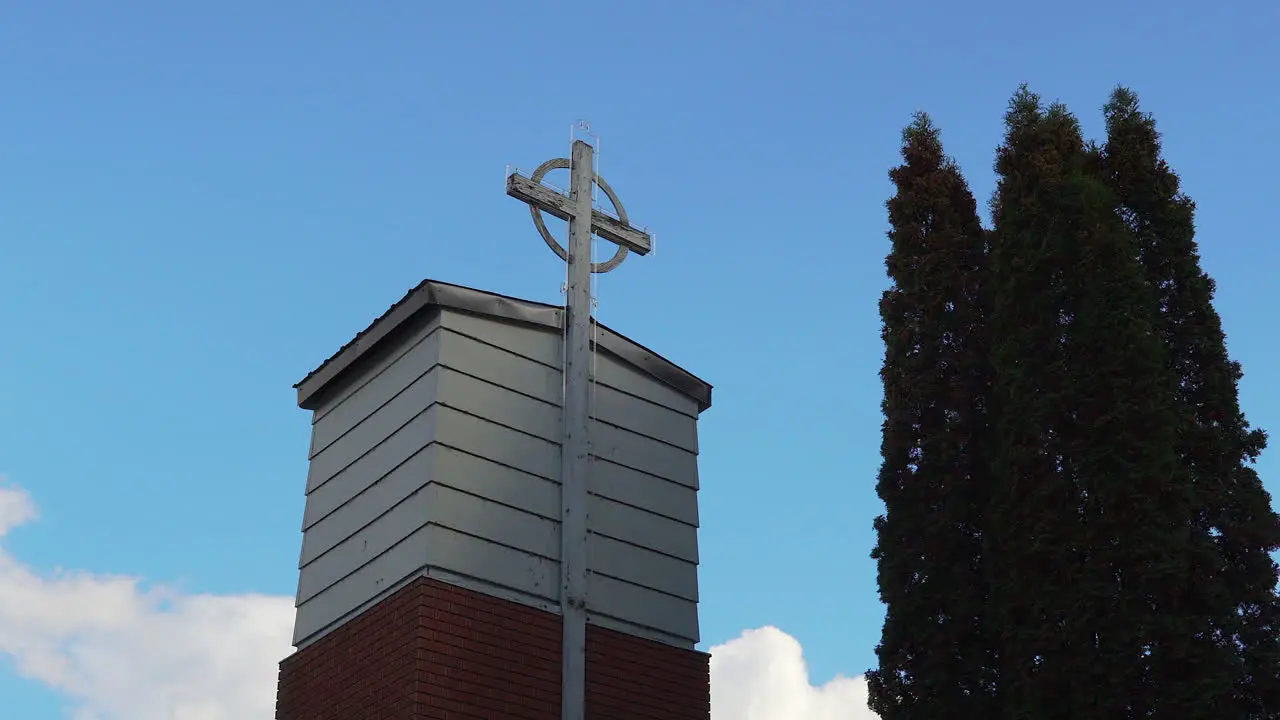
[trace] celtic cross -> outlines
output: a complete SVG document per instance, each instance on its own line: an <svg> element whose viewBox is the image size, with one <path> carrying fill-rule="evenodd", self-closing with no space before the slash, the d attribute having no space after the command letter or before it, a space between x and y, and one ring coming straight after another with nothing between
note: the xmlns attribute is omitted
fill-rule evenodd
<svg viewBox="0 0 1280 720"><path fill-rule="evenodd" d="M561 480L561 579L560 598L563 626L562 679L562 720L583 720L587 597L587 483L591 458L590 439L591 273L605 273L619 266L629 252L645 255L651 250L651 235L630 225L624 207L610 186L594 172L594 147L581 140L573 140L570 159L556 158L541 164L528 179L516 173L507 175L507 194L529 204L535 225L546 244L568 264L564 326L566 338L563 362L564 383ZM545 212L569 222L569 238L567 251L550 233L541 214ZM591 238L594 234L619 246L610 260L595 264L591 258ZM569 169L571 178L568 196L541 184L546 174L556 169ZM592 207L593 184L601 189L615 208L616 219Z"/></svg>

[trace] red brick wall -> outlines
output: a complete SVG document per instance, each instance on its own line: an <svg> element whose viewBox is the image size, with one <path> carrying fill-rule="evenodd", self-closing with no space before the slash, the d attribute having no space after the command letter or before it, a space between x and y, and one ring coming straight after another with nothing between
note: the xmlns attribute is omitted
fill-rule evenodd
<svg viewBox="0 0 1280 720"><path fill-rule="evenodd" d="M276 720L559 720L561 619L557 615L432 580L420 578L326 636L281 662ZM587 684L586 715L589 720L709 720L709 656L589 625L587 639Z"/></svg>
<svg viewBox="0 0 1280 720"><path fill-rule="evenodd" d="M588 625L587 632L586 692L585 715L588 720L709 720L710 714L709 655L691 650L684 650L616 631Z"/></svg>

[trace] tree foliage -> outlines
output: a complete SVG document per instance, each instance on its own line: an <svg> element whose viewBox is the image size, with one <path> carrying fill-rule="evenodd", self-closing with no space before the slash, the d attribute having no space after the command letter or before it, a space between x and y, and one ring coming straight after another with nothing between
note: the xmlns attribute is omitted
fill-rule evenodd
<svg viewBox="0 0 1280 720"><path fill-rule="evenodd" d="M874 709L886 720L947 716L984 717L989 710L991 656L981 623L985 599L980 564L983 452L978 442L984 435L984 355L982 289L985 238L974 199L955 164L944 155L938 131L926 115L919 115L903 134L902 164L889 173L898 191L888 202L891 248L886 264L894 285L880 302L885 347L883 459L877 489L888 510L875 524L881 540L872 555L878 559L881 596L889 609L879 647L880 668L869 674Z"/></svg>
<svg viewBox="0 0 1280 720"><path fill-rule="evenodd" d="M1237 401L1240 366L1229 359L1212 299L1213 283L1200 269L1194 236L1194 207L1163 160L1154 124L1128 90L1118 89L1105 109L1109 136L1103 146L1085 144L1078 121L1061 105L1047 105L1023 86L1010 101L996 163L997 189L991 201L993 231L983 232L964 178L942 151L938 130L922 115L904 133L903 164L891 172L898 193L889 201L892 287L880 301L885 345L883 462L877 487L887 510L876 522L880 588L887 610L877 669L868 674L872 707L884 718L997 718L1010 720L1280 718L1280 604L1271 552L1280 546L1280 522L1251 464L1266 443L1263 432L1249 428Z"/></svg>
<svg viewBox="0 0 1280 720"><path fill-rule="evenodd" d="M1025 88L1013 99L997 164L999 183L994 204L992 354L995 425L989 524L993 527L986 553L992 585L994 623L1000 627L1002 711L1008 718L1217 718L1232 677L1229 659L1211 634L1215 605L1197 580L1213 563L1210 546L1190 530L1196 500L1174 450L1178 424L1164 344L1154 330L1156 301L1110 191L1093 172L1077 121L1060 105L1041 111L1039 100Z"/></svg>
<svg viewBox="0 0 1280 720"><path fill-rule="evenodd" d="M1280 547L1280 519L1272 509L1270 497L1251 465L1267 444L1264 432L1250 427L1239 406L1237 387L1243 371L1228 355L1219 315L1212 305L1214 282L1201 270L1194 226L1194 203L1180 191L1180 180L1164 160L1154 118L1140 111L1137 96L1126 88L1117 88L1104 108L1108 140L1098 153L1098 171L1117 198L1118 211L1135 240L1148 282L1157 291L1157 326L1169 353L1168 365L1177 382L1176 396L1180 415L1177 455L1194 483L1197 504L1196 531L1210 535L1219 555L1216 579L1232 605L1219 629L1237 648L1245 668L1237 679L1237 717L1253 719L1280 717L1280 597L1276 596L1277 568L1270 554Z"/></svg>

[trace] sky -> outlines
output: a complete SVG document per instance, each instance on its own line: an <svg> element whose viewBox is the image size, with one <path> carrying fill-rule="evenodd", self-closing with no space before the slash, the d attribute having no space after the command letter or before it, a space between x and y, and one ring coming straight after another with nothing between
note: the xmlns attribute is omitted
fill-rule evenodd
<svg viewBox="0 0 1280 720"><path fill-rule="evenodd" d="M899 133L916 109L930 111L983 206L995 185L991 167L1007 100L1020 82L1076 111L1088 135L1101 132L1100 108L1117 82L1133 87L1164 133L1166 154L1196 202L1204 267L1214 276L1232 356L1243 363L1242 403L1255 425L1280 429L1280 343L1269 329L1280 300L1272 229L1280 225L1280 147L1270 128L1280 109L1274 87L1280 7L1258 2L1081 2L1040 10L1019 2L636 2L611 4L483 2L29 2L0 0L0 516L0 717L27 720L251 720L271 718L277 662L289 652L310 421L290 387L424 277L555 303L564 269L502 186L508 164L527 170L567 153L571 122L587 118L600 139L600 168L634 220L656 232L657 249L599 280L599 319L715 384L714 405L701 419L701 648L712 651L713 720L869 720L861 674L874 665L882 615L872 560L882 350L876 304L885 280L887 171L898 159ZM1280 493L1276 450L1259 462L1272 494Z"/></svg>

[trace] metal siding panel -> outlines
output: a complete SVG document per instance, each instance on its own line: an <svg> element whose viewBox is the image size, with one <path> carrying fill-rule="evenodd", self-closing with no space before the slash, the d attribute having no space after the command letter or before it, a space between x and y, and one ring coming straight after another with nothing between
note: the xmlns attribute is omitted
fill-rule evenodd
<svg viewBox="0 0 1280 720"><path fill-rule="evenodd" d="M629 431L603 423L596 423L592 429L592 453L597 457L697 489L698 485L697 456L693 454Z"/></svg>
<svg viewBox="0 0 1280 720"><path fill-rule="evenodd" d="M628 394L632 394L663 406L692 418L696 418L699 414L697 402L654 377L607 353L597 353L596 372L597 381L610 386Z"/></svg>
<svg viewBox="0 0 1280 720"><path fill-rule="evenodd" d="M423 338L391 364L384 368L361 388L321 419L313 426L311 457L315 456L375 412L435 366L438 356L439 332Z"/></svg>
<svg viewBox="0 0 1280 720"><path fill-rule="evenodd" d="M423 489L412 494L405 500L301 568L297 602L302 603L324 591L343 578L371 562L403 541L427 523L432 501L429 491Z"/></svg>
<svg viewBox="0 0 1280 720"><path fill-rule="evenodd" d="M499 348L447 329L440 331L440 364L455 370L559 407L562 403L562 379L558 370L536 362L514 352ZM601 382L596 385L593 400L593 414L597 419L671 444L693 453L698 452L696 419L662 405L623 392Z"/></svg>
<svg viewBox="0 0 1280 720"><path fill-rule="evenodd" d="M464 575L438 567L428 566L423 575L452 585L484 594L491 597L512 601L553 614L560 614L561 609L557 602L541 596L528 594L505 586L482 580L469 575Z"/></svg>
<svg viewBox="0 0 1280 720"><path fill-rule="evenodd" d="M699 633L696 603L599 574L592 574L589 578L589 607L593 613L656 629L666 633L691 640L695 643L699 640Z"/></svg>
<svg viewBox="0 0 1280 720"><path fill-rule="evenodd" d="M588 554L591 571L678 597L694 602L698 602L697 565L597 534L590 534L588 542Z"/></svg>
<svg viewBox="0 0 1280 720"><path fill-rule="evenodd" d="M559 475L559 445L443 406L437 406L438 419L437 442L511 467L555 481Z"/></svg>
<svg viewBox="0 0 1280 720"><path fill-rule="evenodd" d="M667 645L692 650L696 649L696 642L690 639L662 632L655 629L623 621L601 614L595 614L588 610L587 617L589 624L666 644Z"/></svg>
<svg viewBox="0 0 1280 720"><path fill-rule="evenodd" d="M560 369L532 361L511 349L495 347L449 329L443 329L440 334L440 364L555 405L561 405L563 390Z"/></svg>
<svg viewBox="0 0 1280 720"><path fill-rule="evenodd" d="M450 447L433 445L436 459L433 481L506 505L523 509L557 522L560 514L558 482L529 474Z"/></svg>
<svg viewBox="0 0 1280 720"><path fill-rule="evenodd" d="M448 310L443 310L441 321L442 326L455 332L515 353L558 370L562 364L563 338L561 332L536 327L520 325Z"/></svg>
<svg viewBox="0 0 1280 720"><path fill-rule="evenodd" d="M442 312L442 326L454 332L511 352L558 371L562 364L563 338L561 333L550 329L521 325L483 318L446 310ZM698 417L698 405L694 400L657 379L606 353L597 353L596 378L598 382L669 408L692 418Z"/></svg>
<svg viewBox="0 0 1280 720"><path fill-rule="evenodd" d="M298 605L294 636L295 645L337 620L425 566L427 553L428 528L424 527L395 547L305 602Z"/></svg>
<svg viewBox="0 0 1280 720"><path fill-rule="evenodd" d="M699 563L697 537L697 529L684 523L615 502L603 497L592 495L589 499L589 527L594 532L669 555L694 564Z"/></svg>
<svg viewBox="0 0 1280 720"><path fill-rule="evenodd" d="M528 473L469 451L446 446L434 446L437 464L433 479L444 484L505 504L554 519L559 518L558 480ZM695 528L698 522L697 493L691 488L605 461L596 460L593 465L590 489L593 494L676 520ZM492 442L502 442L509 432L501 428L494 428ZM556 452L556 447L539 446L539 451ZM478 449L482 452L499 453L491 447ZM548 456L543 460L548 466L554 462L554 457Z"/></svg>
<svg viewBox="0 0 1280 720"><path fill-rule="evenodd" d="M428 488L430 518L432 523L530 554L529 564L534 562L533 555L557 561L559 554L558 522L456 490L433 482ZM481 571L480 578L489 576Z"/></svg>
<svg viewBox="0 0 1280 720"><path fill-rule="evenodd" d="M439 368L438 402L461 411L552 442L558 442L561 432L561 410L556 406L447 368Z"/></svg>
<svg viewBox="0 0 1280 720"><path fill-rule="evenodd" d="M302 567L357 533L365 526L393 508L425 486L432 478L432 468L435 461L436 446L428 446L386 475L376 480L338 508L309 527L304 531L300 563Z"/></svg>
<svg viewBox="0 0 1280 720"><path fill-rule="evenodd" d="M436 408L431 406L376 446L368 453L324 484L309 493L305 503L303 530L307 529L415 455L435 438L438 417Z"/></svg>
<svg viewBox="0 0 1280 720"><path fill-rule="evenodd" d="M328 399L313 411L313 424L325 416L349 397L360 390L363 385L414 347L422 339L436 331L440 326L440 316L438 312L432 314L426 324L404 339L394 351L388 353L371 366L365 369L360 378L352 383L338 394Z"/></svg>
<svg viewBox="0 0 1280 720"><path fill-rule="evenodd" d="M371 450L434 403L437 373L433 370L414 382L345 435L312 458L308 475L307 492L311 492Z"/></svg>
<svg viewBox="0 0 1280 720"><path fill-rule="evenodd" d="M441 526L433 524L428 526L426 549L429 565L553 601L559 601L559 562L525 553Z"/></svg>
<svg viewBox="0 0 1280 720"><path fill-rule="evenodd" d="M629 395L600 382L595 386L592 408L593 418L669 444L694 454L698 452L696 419L675 411L665 406Z"/></svg>
<svg viewBox="0 0 1280 720"><path fill-rule="evenodd" d="M697 490L675 482L642 473L638 471L597 458L593 463L589 486L591 493L674 519L695 527L699 525Z"/></svg>

